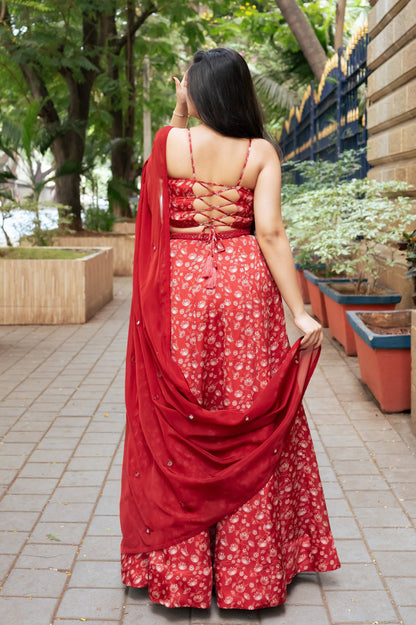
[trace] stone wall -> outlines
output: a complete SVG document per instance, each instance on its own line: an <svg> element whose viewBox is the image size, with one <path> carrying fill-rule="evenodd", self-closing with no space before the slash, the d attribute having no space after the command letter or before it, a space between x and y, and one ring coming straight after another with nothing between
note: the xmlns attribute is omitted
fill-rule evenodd
<svg viewBox="0 0 416 625"><path fill-rule="evenodd" d="M416 186L416 0L369 0L372 6L368 19L370 41L367 54L368 69L372 72L368 79L368 97L367 124L369 133L368 146L368 160L371 166L369 177L381 181L396 179L405 181Z"/></svg>

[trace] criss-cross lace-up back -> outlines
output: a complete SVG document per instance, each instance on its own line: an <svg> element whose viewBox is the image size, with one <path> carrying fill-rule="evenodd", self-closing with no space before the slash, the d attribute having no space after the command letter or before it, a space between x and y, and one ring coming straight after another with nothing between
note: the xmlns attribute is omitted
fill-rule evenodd
<svg viewBox="0 0 416 625"><path fill-rule="evenodd" d="M226 226L230 228L249 230L253 219L253 190L240 185L245 171L251 148L251 139L249 143L244 163L238 180L235 185L228 185L204 181L197 178L190 131L188 130L189 144L193 178L169 178L170 210L170 225L174 228L192 228L202 225L205 233L214 227Z"/></svg>

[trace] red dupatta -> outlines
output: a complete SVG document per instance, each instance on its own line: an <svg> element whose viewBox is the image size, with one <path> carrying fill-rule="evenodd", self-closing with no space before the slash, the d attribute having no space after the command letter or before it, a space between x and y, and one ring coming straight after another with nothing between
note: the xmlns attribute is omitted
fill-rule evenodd
<svg viewBox="0 0 416 625"><path fill-rule="evenodd" d="M166 162L166 142L170 127L164 127L156 134L151 155L144 167L136 227L136 241L133 278L133 293L127 351L126 374L126 401L127 419L120 507L123 553L141 553L168 547L202 531L239 507L264 486L275 468L284 444L285 436L298 409L319 355L319 351L300 351L300 339L292 347L280 368L265 389L259 392L251 408L244 411L227 409L212 411L202 408L195 400L179 367L170 356L170 264L169 205Z"/></svg>

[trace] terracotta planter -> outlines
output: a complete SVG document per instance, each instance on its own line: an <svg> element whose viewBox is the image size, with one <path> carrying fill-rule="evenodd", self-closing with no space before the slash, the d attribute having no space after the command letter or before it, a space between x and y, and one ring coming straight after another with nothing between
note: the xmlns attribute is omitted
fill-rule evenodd
<svg viewBox="0 0 416 625"><path fill-rule="evenodd" d="M382 410L389 412L399 412L410 409L411 403L411 359L410 310L405 311L404 310L376 313L368 311L361 313L350 311L346 313L348 321L355 335L357 351L362 381L367 385L379 403ZM380 334L366 325L377 316L391 319L392 324L409 325L409 333L397 335L393 334Z"/></svg>
<svg viewBox="0 0 416 625"><path fill-rule="evenodd" d="M378 295L367 295L345 294L339 292L331 287L331 282L320 282L319 287L324 297L327 314L329 328L331 337L339 341L344 348L347 355L356 355L356 349L354 333L350 325L347 320L346 312L350 310L358 311L371 310L393 310L395 306L401 299L401 295L393 292L386 289L386 294Z"/></svg>
<svg viewBox="0 0 416 625"><path fill-rule="evenodd" d="M310 303L310 299L307 284L307 282L304 275L304 271L302 267L296 263L295 265L296 267L296 272L298 283L301 293L304 304L308 304Z"/></svg>
<svg viewBox="0 0 416 625"><path fill-rule="evenodd" d="M113 298L113 250L108 248L84 250L88 255L75 259L0 259L0 324L10 325L19 324L61 324L84 323L90 318L103 306Z"/></svg>
<svg viewBox="0 0 416 625"><path fill-rule="evenodd" d="M311 271L305 269L303 272L307 287L310 302L313 315L319 320L323 327L328 327L328 321L326 307L323 293L320 291L319 284L323 282L346 282L346 278L325 278L317 276Z"/></svg>

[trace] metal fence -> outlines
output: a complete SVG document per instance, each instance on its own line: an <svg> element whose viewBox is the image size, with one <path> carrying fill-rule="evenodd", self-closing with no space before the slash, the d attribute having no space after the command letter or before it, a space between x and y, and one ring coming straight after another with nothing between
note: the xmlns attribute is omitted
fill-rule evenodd
<svg viewBox="0 0 416 625"><path fill-rule="evenodd" d="M365 24L353 37L346 49L342 48L328 61L317 89L313 83L306 89L300 106L293 107L287 120L285 120L279 142L283 155L283 161L326 160L336 161L343 151L365 147L367 142L365 103L365 91L368 73L366 62L368 39L367 27ZM359 177L366 177L368 166L365 153L361 157L361 169L355 175Z"/></svg>

